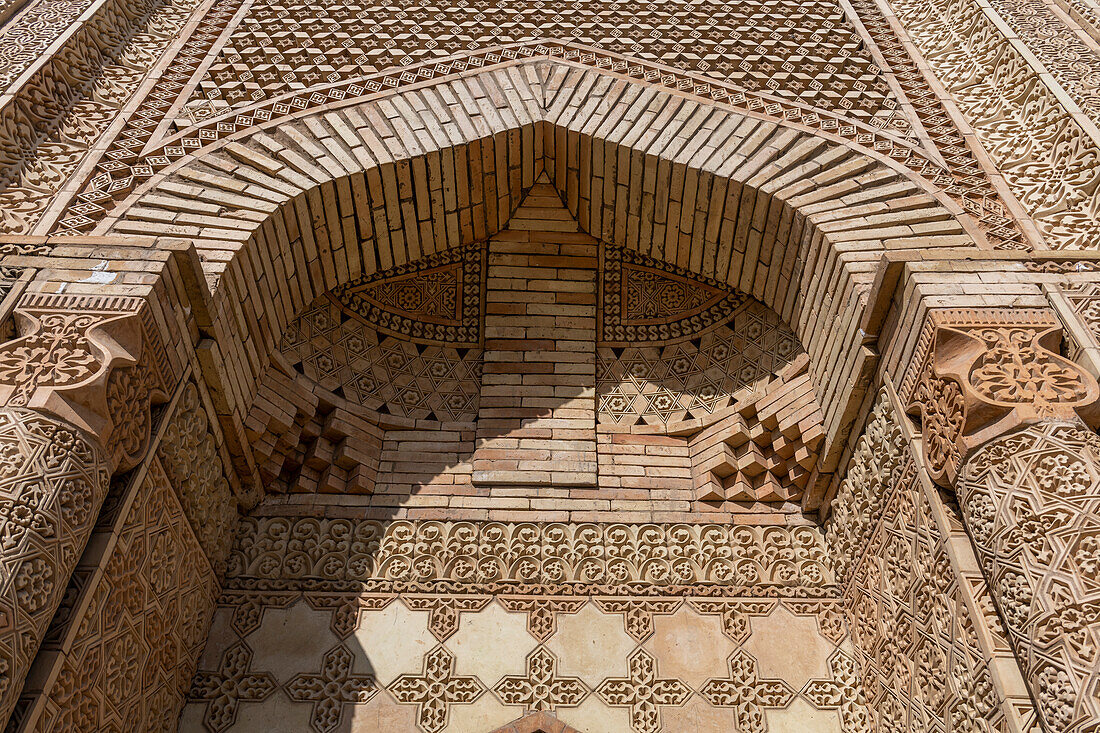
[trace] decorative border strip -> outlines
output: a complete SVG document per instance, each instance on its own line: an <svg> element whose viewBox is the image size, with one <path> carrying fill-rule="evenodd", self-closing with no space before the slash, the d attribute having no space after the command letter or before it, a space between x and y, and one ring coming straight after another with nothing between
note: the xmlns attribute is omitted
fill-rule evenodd
<svg viewBox="0 0 1100 733"><path fill-rule="evenodd" d="M815 527L535 522L521 523L454 521L382 521L299 517L249 517L242 519L225 577L232 588L248 582L301 584L328 583L378 592L589 593L611 594L648 592L679 595L688 592L742 594L751 590L830 586L834 581L821 530Z"/></svg>
<svg viewBox="0 0 1100 733"><path fill-rule="evenodd" d="M57 227L57 233L74 234L91 229L137 186L182 159L225 138L280 117L296 115L323 105L356 100L451 75L539 57L556 58L618 73L698 97L838 136L890 158L936 183L978 218L994 243L1020 249L1022 237L972 157L952 145L946 160L963 164L958 172L941 167L918 144L865 124L815 109L652 63L557 41L547 41L490 49L444 62L434 61L265 100L251 109L229 113L191 128L137 159L133 152L107 152L112 159L99 165L100 172L88 183Z"/></svg>

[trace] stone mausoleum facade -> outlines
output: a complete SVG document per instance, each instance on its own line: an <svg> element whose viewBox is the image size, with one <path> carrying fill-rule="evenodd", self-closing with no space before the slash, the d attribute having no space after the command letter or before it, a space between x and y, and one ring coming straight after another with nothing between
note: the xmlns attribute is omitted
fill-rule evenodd
<svg viewBox="0 0 1100 733"><path fill-rule="evenodd" d="M1097 733L1100 729L1100 155L1100 4L1095 0L463 0L453 3L269 0L0 0L0 721L10 733L182 731L188 733Z"/></svg>

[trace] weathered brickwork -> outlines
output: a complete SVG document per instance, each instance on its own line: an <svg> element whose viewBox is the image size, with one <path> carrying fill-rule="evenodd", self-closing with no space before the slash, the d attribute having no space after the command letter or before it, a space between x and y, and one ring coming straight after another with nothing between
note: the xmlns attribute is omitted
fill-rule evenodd
<svg viewBox="0 0 1100 733"><path fill-rule="evenodd" d="M1092 0L722 0L399 3L273 0L0 0L0 722L9 732L121 730L478 733L881 733L1094 733L1099 728L1095 497L1100 475L1100 254L1100 11Z"/></svg>
<svg viewBox="0 0 1100 733"><path fill-rule="evenodd" d="M811 480L824 431L821 412L801 344L777 314L750 296L585 235L546 178L533 186L504 229L483 245L470 245L457 256L375 274L369 281L320 298L292 322L280 344L281 356L297 374L291 381L275 372L249 420L265 474L289 495L280 512L322 505L359 506L392 516L485 519L557 517L590 520L607 511L624 521L692 521L693 514L717 522L748 512L761 522L802 522L800 501ZM339 427L354 420L362 426L356 434ZM366 433L382 435L380 448Z"/></svg>

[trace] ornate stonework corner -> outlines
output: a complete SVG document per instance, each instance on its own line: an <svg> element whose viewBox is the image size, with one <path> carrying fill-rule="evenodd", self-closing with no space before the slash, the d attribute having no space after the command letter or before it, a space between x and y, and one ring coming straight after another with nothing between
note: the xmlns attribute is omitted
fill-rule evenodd
<svg viewBox="0 0 1100 733"><path fill-rule="evenodd" d="M161 336L143 298L77 296L32 293L24 296L16 307L17 337L0 345L0 404L41 410L55 415L97 437L107 449L113 467L124 471L138 464L148 445L151 428L150 405L164 401L174 379Z"/></svg>
<svg viewBox="0 0 1100 733"><path fill-rule="evenodd" d="M1097 424L1100 388L1090 373L1058 353L1063 329L1052 311L1033 309L939 310L930 312L918 342L916 353L900 390L910 414L920 416L926 463L933 478L942 485L954 485L965 457L983 444L1019 426L1052 419Z"/></svg>

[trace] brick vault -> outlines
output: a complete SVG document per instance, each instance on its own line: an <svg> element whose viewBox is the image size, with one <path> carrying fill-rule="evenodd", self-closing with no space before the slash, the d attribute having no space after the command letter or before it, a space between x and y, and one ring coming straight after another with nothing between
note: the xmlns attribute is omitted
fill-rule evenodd
<svg viewBox="0 0 1100 733"><path fill-rule="evenodd" d="M261 731L473 733L1100 732L1100 234L1100 11L1091 0L621 1L305 3L282 0L0 0L0 691L0 714L9 731Z"/></svg>

